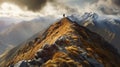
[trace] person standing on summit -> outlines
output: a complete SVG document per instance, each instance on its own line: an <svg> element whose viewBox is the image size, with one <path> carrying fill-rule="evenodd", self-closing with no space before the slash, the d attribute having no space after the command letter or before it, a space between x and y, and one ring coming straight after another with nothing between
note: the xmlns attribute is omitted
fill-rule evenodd
<svg viewBox="0 0 120 67"><path fill-rule="evenodd" d="M65 16L65 14L63 14L63 19Z"/></svg>

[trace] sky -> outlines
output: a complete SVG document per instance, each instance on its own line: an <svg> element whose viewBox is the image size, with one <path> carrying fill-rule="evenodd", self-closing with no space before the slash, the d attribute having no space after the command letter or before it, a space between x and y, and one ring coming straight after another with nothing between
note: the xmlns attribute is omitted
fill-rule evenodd
<svg viewBox="0 0 120 67"><path fill-rule="evenodd" d="M14 19L21 20L29 20L39 17L49 17L58 18L62 17L62 13L63 15L64 13L68 15L75 14L81 14L87 12L94 12L99 14L108 15L112 15L119 16L120 14L120 0L62 0L64 1L58 0L0 0L0 19L1 17L4 18L2 17L12 18L14 21Z"/></svg>

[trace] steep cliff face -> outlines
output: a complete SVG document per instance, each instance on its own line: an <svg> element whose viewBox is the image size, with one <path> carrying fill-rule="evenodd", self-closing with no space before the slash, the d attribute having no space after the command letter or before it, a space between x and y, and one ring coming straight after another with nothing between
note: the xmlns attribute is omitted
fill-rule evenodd
<svg viewBox="0 0 120 67"><path fill-rule="evenodd" d="M11 55L10 56L9 52L3 57L4 62L1 62L1 66L6 67L6 66L15 67L40 67L38 66L45 67L120 67L120 56L115 48L105 41L102 37L97 34L93 32L92 32L84 27L83 27L76 23L71 21L67 18L63 18L58 22L55 23L48 28L45 32L45 33L39 36L32 41L31 41L24 46L14 48L14 49L10 51L14 53Z"/></svg>

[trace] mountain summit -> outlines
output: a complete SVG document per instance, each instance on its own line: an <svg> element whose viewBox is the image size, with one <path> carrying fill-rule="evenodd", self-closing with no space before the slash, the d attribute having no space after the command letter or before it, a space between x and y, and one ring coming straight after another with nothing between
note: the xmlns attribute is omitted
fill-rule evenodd
<svg viewBox="0 0 120 67"><path fill-rule="evenodd" d="M12 67L120 67L120 56L115 48L103 39L102 37L95 33L82 26L81 26L74 21L73 21L68 18L64 18L59 21L53 24L41 35L40 35L33 40L26 44L15 48L10 51L3 56L0 61L0 66L5 67L9 66Z"/></svg>

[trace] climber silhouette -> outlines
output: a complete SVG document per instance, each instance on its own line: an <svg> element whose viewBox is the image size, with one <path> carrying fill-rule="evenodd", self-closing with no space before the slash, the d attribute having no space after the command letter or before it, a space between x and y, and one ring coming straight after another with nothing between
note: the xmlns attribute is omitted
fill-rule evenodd
<svg viewBox="0 0 120 67"><path fill-rule="evenodd" d="M65 17L65 14L63 14L63 17Z"/></svg>

